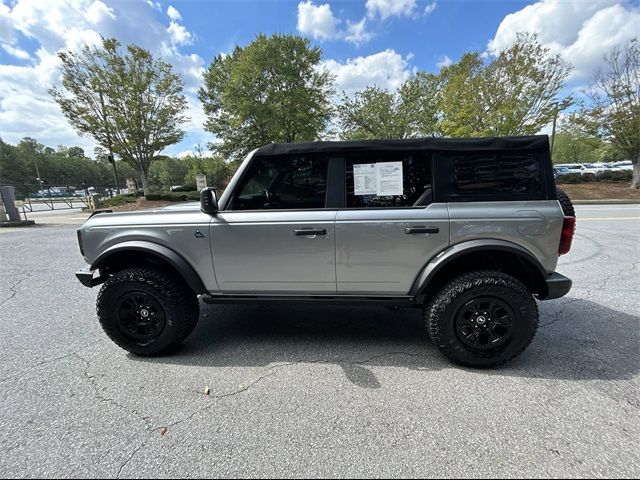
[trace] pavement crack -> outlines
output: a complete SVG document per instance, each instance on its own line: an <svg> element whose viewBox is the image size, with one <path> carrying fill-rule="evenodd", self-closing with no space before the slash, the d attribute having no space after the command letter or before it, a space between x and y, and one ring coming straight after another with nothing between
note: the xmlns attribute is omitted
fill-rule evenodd
<svg viewBox="0 0 640 480"><path fill-rule="evenodd" d="M30 371L40 367L52 364L70 357L77 357L78 353L92 346L102 342L104 340L98 340L82 347L75 351L65 355L42 361L31 366L13 375L0 379L0 383L17 378L21 376Z"/></svg>
<svg viewBox="0 0 640 480"><path fill-rule="evenodd" d="M77 353L74 353L75 357L81 360L85 364L85 368L83 372L84 377L89 381L91 386L94 391L94 398L102 403L106 403L126 411L140 419L145 425L145 429L150 429L151 425L150 418L134 408L131 408L121 403L114 399L104 395L100 391L99 386L95 375L89 375L89 369L92 363Z"/></svg>
<svg viewBox="0 0 640 480"><path fill-rule="evenodd" d="M27 279L30 275L27 275L23 277L18 279L9 289L11 293L8 297L1 302L0 301L0 306L4 305L6 303L15 297L18 293L17 288L21 283Z"/></svg>
<svg viewBox="0 0 640 480"><path fill-rule="evenodd" d="M548 322L543 324L539 324L538 328L542 328L547 327L556 323L561 320L561 316L568 307L570 305L583 299L579 298L574 298L564 303L563 303L561 308L553 313L553 319Z"/></svg>

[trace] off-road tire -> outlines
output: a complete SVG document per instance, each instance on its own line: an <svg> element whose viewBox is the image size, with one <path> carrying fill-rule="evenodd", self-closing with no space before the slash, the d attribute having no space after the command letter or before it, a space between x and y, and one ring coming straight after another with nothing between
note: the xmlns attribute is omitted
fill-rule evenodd
<svg viewBox="0 0 640 480"><path fill-rule="evenodd" d="M559 188L556 188L557 192L557 198L562 208L563 212L565 216L571 216L575 217L575 211L574 207L570 198L565 191Z"/></svg>
<svg viewBox="0 0 640 480"><path fill-rule="evenodd" d="M520 355L533 340L538 326L538 310L536 302L528 288L518 280L502 272L486 270L467 273L453 279L443 286L431 299L424 308L424 317L429 336L442 353L455 363L464 366L485 368L501 365ZM506 303L511 307L513 320L510 335L504 343L492 349L484 350L477 350L466 345L462 340L456 329L456 319L464 305L476 298L488 298L496 298L496 301Z"/></svg>
<svg viewBox="0 0 640 480"><path fill-rule="evenodd" d="M162 271L144 267L135 267L117 272L104 283L97 298L97 312L100 323L106 334L120 347L132 353L143 356L158 355L172 351L192 332L197 323L199 315L199 303L196 295L182 280ZM133 292L139 292L147 298L153 299L155 305L159 305L163 313L164 326L158 336L151 341L145 342L136 341L126 334L119 320L118 300Z"/></svg>

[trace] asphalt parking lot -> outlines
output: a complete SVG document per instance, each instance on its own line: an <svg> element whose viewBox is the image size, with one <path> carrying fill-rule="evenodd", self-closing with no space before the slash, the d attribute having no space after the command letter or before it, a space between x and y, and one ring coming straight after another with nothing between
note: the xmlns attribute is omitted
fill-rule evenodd
<svg viewBox="0 0 640 480"><path fill-rule="evenodd" d="M566 298L540 303L541 325L535 340L522 357L503 368L479 371L450 365L423 336L419 310L340 307L203 306L199 325L181 350L172 356L152 359L138 358L119 349L103 335L95 316L96 289L83 288L73 274L83 263L76 244L75 224L83 222L81 213L60 214L46 226L0 231L0 477L62 476L67 477L321 476L602 477L639 477L640 467L640 205L591 205L578 207L578 228L572 252L562 258L558 270L574 279L574 288Z"/></svg>

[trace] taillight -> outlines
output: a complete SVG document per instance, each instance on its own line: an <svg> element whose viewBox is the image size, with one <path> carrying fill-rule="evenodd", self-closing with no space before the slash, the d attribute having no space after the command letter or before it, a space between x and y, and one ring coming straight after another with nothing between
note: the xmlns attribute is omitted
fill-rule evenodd
<svg viewBox="0 0 640 480"><path fill-rule="evenodd" d="M570 251L573 237L574 235L576 223L576 218L573 216L565 216L564 219L560 241L559 245L558 254L561 255L568 253Z"/></svg>

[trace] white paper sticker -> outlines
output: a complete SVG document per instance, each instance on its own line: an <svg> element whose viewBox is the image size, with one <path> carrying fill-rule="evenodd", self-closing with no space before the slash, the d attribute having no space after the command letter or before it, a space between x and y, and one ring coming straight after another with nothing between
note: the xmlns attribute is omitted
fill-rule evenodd
<svg viewBox="0 0 640 480"><path fill-rule="evenodd" d="M372 195L377 193L377 177L376 164L353 164L354 182L354 195Z"/></svg>
<svg viewBox="0 0 640 480"><path fill-rule="evenodd" d="M403 195L403 176L402 161L398 162L383 162L375 164L376 166L376 195L381 196L390 196Z"/></svg>

